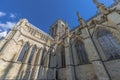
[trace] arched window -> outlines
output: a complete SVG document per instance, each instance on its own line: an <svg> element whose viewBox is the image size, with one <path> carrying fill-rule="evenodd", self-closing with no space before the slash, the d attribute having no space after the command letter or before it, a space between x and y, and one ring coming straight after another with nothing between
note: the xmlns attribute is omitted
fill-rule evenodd
<svg viewBox="0 0 120 80"><path fill-rule="evenodd" d="M61 53L60 51L61 55L61 63L63 68L67 67L66 66L65 55L65 48L62 44L61 49Z"/></svg>
<svg viewBox="0 0 120 80"><path fill-rule="evenodd" d="M105 30L99 30L97 33L97 38L106 56L108 60L116 58L119 58L120 56L120 46L117 41L111 34L111 33Z"/></svg>
<svg viewBox="0 0 120 80"><path fill-rule="evenodd" d="M44 66L46 57L47 56L47 52L45 48L43 51L43 53L41 63L42 66Z"/></svg>
<svg viewBox="0 0 120 80"><path fill-rule="evenodd" d="M17 61L22 61L24 57L24 56L27 52L29 48L29 44L27 42L23 47L19 56Z"/></svg>
<svg viewBox="0 0 120 80"><path fill-rule="evenodd" d="M90 61L88 61L88 57L85 50L84 45L81 41L78 40L75 44L75 46L77 54L79 60L79 64L86 64Z"/></svg>
<svg viewBox="0 0 120 80"><path fill-rule="evenodd" d="M34 45L31 52L28 62L29 63L31 63L33 56L35 52L36 48Z"/></svg>

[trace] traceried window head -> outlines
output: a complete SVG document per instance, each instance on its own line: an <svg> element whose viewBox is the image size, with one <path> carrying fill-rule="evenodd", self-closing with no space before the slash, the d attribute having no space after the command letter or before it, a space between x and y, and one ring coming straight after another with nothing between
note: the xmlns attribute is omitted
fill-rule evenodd
<svg viewBox="0 0 120 80"><path fill-rule="evenodd" d="M116 58L120 58L120 45L117 41L112 35L109 31L103 30L99 30L97 33L97 38L99 42L101 47L102 47L104 54L105 52L106 57L108 60Z"/></svg>
<svg viewBox="0 0 120 80"><path fill-rule="evenodd" d="M81 41L78 40L75 44L75 46L77 54L79 60L79 64L86 64L90 61L88 61L88 57L85 50L84 45Z"/></svg>
<svg viewBox="0 0 120 80"><path fill-rule="evenodd" d="M21 51L17 61L22 61L24 57L24 55L28 52L29 46L29 44L27 42L23 47Z"/></svg>

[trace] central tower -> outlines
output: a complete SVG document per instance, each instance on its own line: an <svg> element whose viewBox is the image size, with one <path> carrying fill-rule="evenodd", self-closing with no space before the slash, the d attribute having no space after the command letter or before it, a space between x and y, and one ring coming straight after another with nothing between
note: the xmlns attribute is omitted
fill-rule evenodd
<svg viewBox="0 0 120 80"><path fill-rule="evenodd" d="M66 28L66 26L64 22L60 19L58 19L50 28L50 34L54 39L56 36L61 37L65 34L67 26Z"/></svg>

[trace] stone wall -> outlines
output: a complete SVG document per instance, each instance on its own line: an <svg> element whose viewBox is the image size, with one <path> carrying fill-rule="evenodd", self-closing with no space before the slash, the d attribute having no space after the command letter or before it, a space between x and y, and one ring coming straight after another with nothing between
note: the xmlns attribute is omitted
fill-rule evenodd
<svg viewBox="0 0 120 80"><path fill-rule="evenodd" d="M67 80L66 73L66 68L60 68L62 69L58 69L57 72L57 76L58 80Z"/></svg>
<svg viewBox="0 0 120 80"><path fill-rule="evenodd" d="M80 65L75 67L76 73L76 80L81 80L79 79L84 80L97 80L97 77L94 71L92 64L88 64L84 65Z"/></svg>
<svg viewBox="0 0 120 80"><path fill-rule="evenodd" d="M120 59L116 59L118 60L115 60L104 62L106 67L107 67L107 69L110 75L112 80L119 80L120 78Z"/></svg>

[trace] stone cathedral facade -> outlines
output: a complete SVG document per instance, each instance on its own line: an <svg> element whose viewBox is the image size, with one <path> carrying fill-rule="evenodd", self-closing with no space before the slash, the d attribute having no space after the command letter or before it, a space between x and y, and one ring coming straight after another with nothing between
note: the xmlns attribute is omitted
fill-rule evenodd
<svg viewBox="0 0 120 80"><path fill-rule="evenodd" d="M78 21L81 23L77 27L71 30L69 28L66 22L65 24L61 19L58 19L55 23L51 25L50 29L50 33L48 34L29 23L26 19L21 19L8 34L4 39L0 40L0 80L33 80L120 80L120 5L119 0L116 0L114 4L110 7L109 8L105 7L102 3L100 3L95 0L94 1L95 5L96 5L100 12L100 13L96 15L86 22L80 17L79 13L77 13L78 17Z"/></svg>

